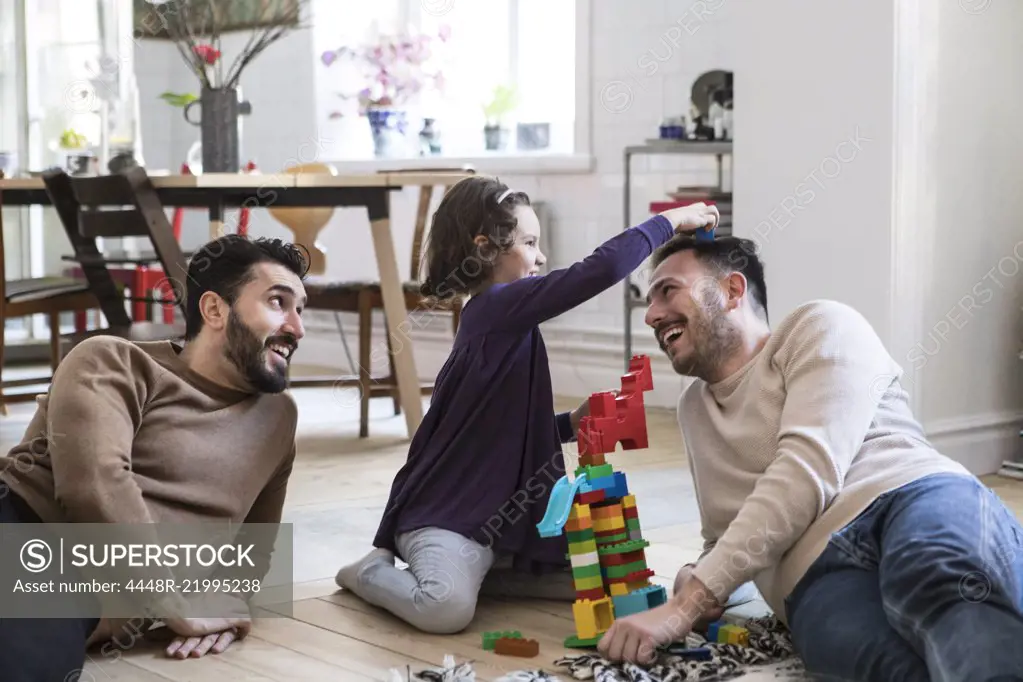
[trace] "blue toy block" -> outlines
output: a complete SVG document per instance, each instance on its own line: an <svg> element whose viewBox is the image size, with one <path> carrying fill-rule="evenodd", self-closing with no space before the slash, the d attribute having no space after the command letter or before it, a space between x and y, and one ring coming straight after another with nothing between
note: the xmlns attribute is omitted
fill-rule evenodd
<svg viewBox="0 0 1023 682"><path fill-rule="evenodd" d="M644 593L647 599L648 608L653 608L665 604L667 601L667 594L664 586L658 585L653 585L636 591Z"/></svg>
<svg viewBox="0 0 1023 682"><path fill-rule="evenodd" d="M614 476L606 476L604 477L594 478L589 481L592 490L598 490L602 489L605 490L605 498L610 497L609 491L615 488L615 480Z"/></svg>
<svg viewBox="0 0 1023 682"><path fill-rule="evenodd" d="M629 493L626 477L624 473L620 472L614 472L612 479L611 485L605 489L605 494L606 498L620 499L626 497Z"/></svg>
<svg viewBox="0 0 1023 682"><path fill-rule="evenodd" d="M710 642L717 642L718 638L718 631L721 626L726 623L723 621L715 621L708 626L707 634L706 639Z"/></svg>
<svg viewBox="0 0 1023 682"><path fill-rule="evenodd" d="M703 647L699 648L691 649L669 649L669 653L680 656L689 660L711 660L712 656L710 649Z"/></svg>
<svg viewBox="0 0 1023 682"><path fill-rule="evenodd" d="M639 591L635 591L626 595L612 596L612 601L614 608L614 615L616 619L643 612L648 610L648 601L647 596Z"/></svg>
<svg viewBox="0 0 1023 682"><path fill-rule="evenodd" d="M615 618L619 618L648 610L666 603L667 597L665 587L658 585L652 585L647 587L637 589L625 595L613 596L612 600L614 607Z"/></svg>
<svg viewBox="0 0 1023 682"><path fill-rule="evenodd" d="M707 230L700 228L695 232L694 237L696 241L714 241L715 237L715 229Z"/></svg>

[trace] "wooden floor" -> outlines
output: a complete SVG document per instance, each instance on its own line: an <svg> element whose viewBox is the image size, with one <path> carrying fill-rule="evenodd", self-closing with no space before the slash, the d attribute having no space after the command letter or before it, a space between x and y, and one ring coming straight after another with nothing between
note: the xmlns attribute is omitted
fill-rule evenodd
<svg viewBox="0 0 1023 682"><path fill-rule="evenodd" d="M510 671L541 668L571 679L552 665L556 657L580 653L562 648L561 641L574 630L569 603L484 600L468 630L454 636L432 636L419 633L390 615L341 592L332 581L338 567L368 551L394 473L405 460L404 418L395 416L389 399L374 400L370 439L358 439L357 395L325 389L296 390L300 418L297 465L289 489L285 521L295 524L294 599L258 616L251 635L224 654L183 661L165 658L159 646L142 644L124 653L92 655L80 682L176 680L222 682L226 680L329 682L353 680L391 680L390 669L398 668L404 681L408 672L440 666L448 653L459 662L473 659L478 680L493 680ZM665 410L648 409L650 449L617 453L609 461L627 474L629 487L636 495L645 538L651 541L647 556L658 581L669 588L677 567L697 557L701 544L692 484L673 414ZM531 660L499 656L480 648L482 631L516 629L540 642L540 656ZM9 417L0 419L0 445L7 449L20 438L34 407L30 404L11 405ZM1023 484L992 477L989 482L1023 519ZM575 462L574 446L566 446L571 469ZM558 407L573 407L578 401L566 401Z"/></svg>

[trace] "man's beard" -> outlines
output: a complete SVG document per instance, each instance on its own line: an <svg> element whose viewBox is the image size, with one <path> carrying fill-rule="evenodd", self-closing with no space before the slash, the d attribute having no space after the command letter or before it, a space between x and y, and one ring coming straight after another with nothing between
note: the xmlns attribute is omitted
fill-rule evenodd
<svg viewBox="0 0 1023 682"><path fill-rule="evenodd" d="M228 321L226 356L238 369L242 375L257 391L267 393L280 393L288 387L288 369L278 370L275 363L267 363L266 353L274 352L269 349L270 344L278 343L295 348L295 339L289 335L270 337L265 343L261 343L256 335L240 318L235 311L231 310Z"/></svg>
<svg viewBox="0 0 1023 682"><path fill-rule="evenodd" d="M731 355L741 347L741 334L730 322L724 310L712 304L701 305L699 314L688 318L684 334L690 335L692 351L688 357L672 359L673 368L679 375L696 377L711 382L716 381L718 370Z"/></svg>

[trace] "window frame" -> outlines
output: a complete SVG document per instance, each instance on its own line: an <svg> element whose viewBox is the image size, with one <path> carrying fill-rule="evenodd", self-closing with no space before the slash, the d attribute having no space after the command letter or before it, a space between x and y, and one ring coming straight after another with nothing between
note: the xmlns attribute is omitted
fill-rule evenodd
<svg viewBox="0 0 1023 682"><path fill-rule="evenodd" d="M575 4L575 118L573 151L569 153L530 152L514 149L484 153L471 156L434 156L388 159L383 158L346 160L338 159L348 169L358 172L373 172L381 170L472 166L489 173L521 173L536 174L585 173L593 171L591 95L591 52L592 0L572 0ZM509 0L510 22L512 34L510 44L511 83L517 83L518 59L517 28L518 0ZM402 23L419 27L422 14L422 0L399 0L399 15Z"/></svg>

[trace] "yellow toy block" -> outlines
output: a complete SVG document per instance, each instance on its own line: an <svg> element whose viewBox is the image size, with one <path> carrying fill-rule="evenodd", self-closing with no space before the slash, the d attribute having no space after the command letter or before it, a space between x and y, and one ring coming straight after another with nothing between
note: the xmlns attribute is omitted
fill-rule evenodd
<svg viewBox="0 0 1023 682"><path fill-rule="evenodd" d="M638 581L626 583L625 586L627 592L632 592L644 588L652 586L649 580L645 578Z"/></svg>
<svg viewBox="0 0 1023 682"><path fill-rule="evenodd" d="M621 504L623 508L627 509L636 507L636 502L634 494L630 494L625 496L621 498Z"/></svg>
<svg viewBox="0 0 1023 682"><path fill-rule="evenodd" d="M627 594L631 591L626 584L620 583L610 583L608 587L611 595L614 596L623 596Z"/></svg>
<svg viewBox="0 0 1023 682"><path fill-rule="evenodd" d="M588 520L592 518L590 505L573 504L569 516L569 520L580 520L584 519Z"/></svg>
<svg viewBox="0 0 1023 682"><path fill-rule="evenodd" d="M612 600L609 596L599 600L576 600L573 605L573 614L575 622L578 639L592 639L605 632L609 629L614 620Z"/></svg>
<svg viewBox="0 0 1023 682"><path fill-rule="evenodd" d="M720 627L717 634L717 641L720 643L734 644L744 646L748 646L748 630L742 627L731 624L727 624Z"/></svg>
<svg viewBox="0 0 1023 682"><path fill-rule="evenodd" d="M595 518L593 521L593 528L594 532L605 532L615 530L621 530L625 529L625 522L623 516L616 516L618 517L602 518Z"/></svg>

